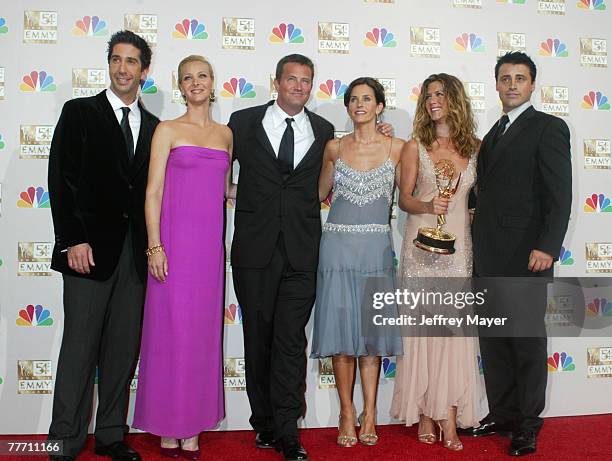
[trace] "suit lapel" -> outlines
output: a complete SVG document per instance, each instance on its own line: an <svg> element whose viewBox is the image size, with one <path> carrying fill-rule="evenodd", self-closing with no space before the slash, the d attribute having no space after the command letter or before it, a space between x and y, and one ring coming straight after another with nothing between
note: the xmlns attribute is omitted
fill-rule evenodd
<svg viewBox="0 0 612 461"><path fill-rule="evenodd" d="M141 115L141 120L138 138L136 145L135 154L132 164L130 167L131 175L132 177L136 175L146 162L146 161L150 154L147 150L146 146L150 146L150 143L145 142L145 137L151 136L150 120L148 114L139 101L139 107Z"/></svg>
<svg viewBox="0 0 612 461"><path fill-rule="evenodd" d="M257 116L256 123L255 136L260 145L276 162L277 156L272 146L263 126L262 122L267 110L275 101L271 101L262 107L263 111Z"/></svg>
<svg viewBox="0 0 612 461"><path fill-rule="evenodd" d="M478 156L477 173L479 178L483 177L486 170L487 164L490 158L492 149L492 142L496 128L497 124L495 124L484 137L481 144L481 148Z"/></svg>
<svg viewBox="0 0 612 461"><path fill-rule="evenodd" d="M127 179L127 173L129 170L129 164L127 154L125 140L119 124L106 95L106 90L99 93L96 97L98 106L109 128L108 133L111 138L112 152L108 152L109 156L114 155L120 166L121 174Z"/></svg>
<svg viewBox="0 0 612 461"><path fill-rule="evenodd" d="M486 160L486 167L485 174L490 174L499 162L502 156L502 153L512 142L528 125L529 120L535 113L533 106L530 106L510 125L504 135L500 138L495 147L492 147L493 139L494 135L490 133L488 144L488 157Z"/></svg>

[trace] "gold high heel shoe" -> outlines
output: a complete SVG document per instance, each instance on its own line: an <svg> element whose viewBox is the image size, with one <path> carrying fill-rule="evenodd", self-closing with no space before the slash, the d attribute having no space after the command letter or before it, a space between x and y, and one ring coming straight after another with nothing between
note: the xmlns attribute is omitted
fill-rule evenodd
<svg viewBox="0 0 612 461"><path fill-rule="evenodd" d="M359 435L359 442L367 446L373 446L377 444L379 439L377 435L378 434L370 433L363 433ZM362 426L363 415L363 411L359 416L357 421L360 426ZM376 421L375 419L374 425L376 425Z"/></svg>
<svg viewBox="0 0 612 461"><path fill-rule="evenodd" d="M340 433L337 437L337 445L342 446L340 447L346 448L355 447L357 443L357 437L353 436L345 435L340 435ZM338 428L340 431L340 428L342 420L342 415L339 415L339 419Z"/></svg>
<svg viewBox="0 0 612 461"><path fill-rule="evenodd" d="M444 432L442 426L440 422L436 422L438 426L440 432L439 441L442 442L443 446L448 449L452 451L459 451L463 450L463 445L461 441L459 440L454 441L452 440L445 440L443 436Z"/></svg>
<svg viewBox="0 0 612 461"><path fill-rule="evenodd" d="M435 444L436 440L435 427L434 425L434 433L418 433L418 440L419 442L431 445ZM421 421L419 421L419 426L421 425Z"/></svg>

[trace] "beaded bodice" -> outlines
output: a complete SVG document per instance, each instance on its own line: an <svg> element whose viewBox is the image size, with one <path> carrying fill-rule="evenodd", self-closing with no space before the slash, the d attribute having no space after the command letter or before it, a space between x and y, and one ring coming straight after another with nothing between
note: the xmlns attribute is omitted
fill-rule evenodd
<svg viewBox="0 0 612 461"><path fill-rule="evenodd" d="M381 197L386 197L388 204L390 205L392 197L395 173L395 169L392 161L388 159L378 167L365 171L353 169L338 158L335 165L335 170L332 203L340 196L358 206L363 206L368 204Z"/></svg>
<svg viewBox="0 0 612 461"><path fill-rule="evenodd" d="M387 232L389 228L389 217L395 178L395 166L390 158L377 167L369 170L356 170L345 163L342 159L338 158L335 163L335 173L331 208L323 231L346 232Z"/></svg>

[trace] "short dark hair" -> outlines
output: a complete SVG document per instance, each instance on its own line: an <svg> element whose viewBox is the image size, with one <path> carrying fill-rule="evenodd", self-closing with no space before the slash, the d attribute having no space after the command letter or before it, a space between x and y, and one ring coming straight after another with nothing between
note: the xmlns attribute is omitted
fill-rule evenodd
<svg viewBox="0 0 612 461"><path fill-rule="evenodd" d="M376 103L378 104L383 103L383 110L386 105L385 92L383 85L377 80L371 77L359 77L351 82L348 87L344 94L344 103L345 107L348 107L350 100L351 94L354 88L359 85L366 85L370 87L373 91L375 96Z"/></svg>
<svg viewBox="0 0 612 461"><path fill-rule="evenodd" d="M148 44L143 38L128 30L122 30L113 34L108 42L107 54L108 52L107 61L110 63L111 58L114 46L118 44L130 44L140 50L140 59L142 66L142 70L145 70L149 68L151 62L152 52Z"/></svg>
<svg viewBox="0 0 612 461"><path fill-rule="evenodd" d="M311 69L311 77L314 78L314 65L311 59L303 55L299 54L291 54L286 56L279 60L276 67L275 78L279 82L281 78L285 64L291 63L295 63L307 66Z"/></svg>
<svg viewBox="0 0 612 461"><path fill-rule="evenodd" d="M522 52L518 51L513 51L505 54L498 58L495 68L495 76L496 82L499 75L499 71L500 67L504 64L522 64L526 65L529 69L530 74L532 82L535 82L536 78L537 71L536 66L532 59L526 54Z"/></svg>

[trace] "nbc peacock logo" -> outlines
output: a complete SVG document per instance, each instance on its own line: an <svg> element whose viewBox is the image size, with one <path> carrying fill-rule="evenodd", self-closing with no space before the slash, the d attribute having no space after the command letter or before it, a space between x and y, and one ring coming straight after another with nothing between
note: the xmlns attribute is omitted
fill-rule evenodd
<svg viewBox="0 0 612 461"><path fill-rule="evenodd" d="M456 51L469 53L474 52L483 52L485 51L483 39L474 33L464 33L455 38L454 48Z"/></svg>
<svg viewBox="0 0 612 461"><path fill-rule="evenodd" d="M35 305L30 304L23 309L19 310L18 316L15 322L17 326L30 327L34 327L49 326L53 325L54 321L49 310L39 304Z"/></svg>
<svg viewBox="0 0 612 461"><path fill-rule="evenodd" d="M180 22L175 25L175 29L172 33L172 37L176 39L201 40L207 39L209 35L206 31L206 28L204 24L199 22L198 19L192 18L194 19L184 19Z"/></svg>
<svg viewBox="0 0 612 461"><path fill-rule="evenodd" d="M4 149L6 145L1 134L0 135L0 150L3 150Z"/></svg>
<svg viewBox="0 0 612 461"><path fill-rule="evenodd" d="M587 317L612 317L612 301L610 302L605 298L596 298L587 304L586 309L586 313Z"/></svg>
<svg viewBox="0 0 612 461"><path fill-rule="evenodd" d="M413 87L409 98L412 102L416 103L418 101L422 88L422 83Z"/></svg>
<svg viewBox="0 0 612 461"><path fill-rule="evenodd" d="M563 266L567 266L575 264L574 263L574 259L573 259L571 250L568 249L562 246L560 251L559 260L559 264Z"/></svg>
<svg viewBox="0 0 612 461"><path fill-rule="evenodd" d="M43 70L41 71L33 71L28 74L24 75L19 87L22 92L52 92L56 91L56 87L53 76Z"/></svg>
<svg viewBox="0 0 612 461"><path fill-rule="evenodd" d="M585 95L584 95L581 107L585 109L592 110L606 111L610 110L610 105L607 97L602 92L598 91L590 91Z"/></svg>
<svg viewBox="0 0 612 461"><path fill-rule="evenodd" d="M2 17L0 17L0 34L6 34L8 31L9 30L7 25L6 24L6 19Z"/></svg>
<svg viewBox="0 0 612 461"><path fill-rule="evenodd" d="M316 94L317 98L322 99L342 100L346 91L349 88L342 81L337 79L333 80L329 79L324 82L320 83L319 88Z"/></svg>
<svg viewBox="0 0 612 461"><path fill-rule="evenodd" d="M397 367L396 360L394 357L384 357L382 361L382 369L383 375L385 379L395 379Z"/></svg>
<svg viewBox="0 0 612 461"><path fill-rule="evenodd" d="M88 16L88 15L76 21L75 25L72 29L72 35L86 37L99 37L108 35L109 32L106 21L102 20L99 16Z"/></svg>
<svg viewBox="0 0 612 461"><path fill-rule="evenodd" d="M525 4L526 2L526 0L497 0L497 3L512 4Z"/></svg>
<svg viewBox="0 0 612 461"><path fill-rule="evenodd" d="M548 359L547 363L549 372L565 372L574 371L576 367L573 361L573 357L565 352L554 352Z"/></svg>
<svg viewBox="0 0 612 461"><path fill-rule="evenodd" d="M387 48L392 48L397 46L397 43L395 39L394 34L390 32L387 28L383 27L376 27L371 30L367 32L364 39L363 44L368 47Z"/></svg>
<svg viewBox="0 0 612 461"><path fill-rule="evenodd" d="M540 44L539 55L543 56L556 57L568 57L568 51L566 45L557 38L549 38Z"/></svg>
<svg viewBox="0 0 612 461"><path fill-rule="evenodd" d="M29 186L26 191L21 192L17 204L17 208L50 208L50 202L49 195L42 186L35 187L33 186Z"/></svg>
<svg viewBox="0 0 612 461"><path fill-rule="evenodd" d="M606 9L606 5L605 0L581 0L577 2L577 7L582 9L593 10L597 10L601 11Z"/></svg>
<svg viewBox="0 0 612 461"><path fill-rule="evenodd" d="M282 22L277 26L273 27L271 35L269 37L269 43L280 44L284 43L287 44L299 44L304 43L304 37L301 29L297 27L292 23L287 23Z"/></svg>
<svg viewBox="0 0 612 461"><path fill-rule="evenodd" d="M153 78L151 77L147 77L146 80L141 81L140 85L141 87L141 93L144 94L153 94L157 93L158 89Z"/></svg>
<svg viewBox="0 0 612 461"><path fill-rule="evenodd" d="M240 307L241 306L233 303L225 308L224 319L224 324L229 325L238 325L242 324L242 312Z"/></svg>
<svg viewBox="0 0 612 461"><path fill-rule="evenodd" d="M592 213L607 212L612 212L612 204L610 199L603 194L593 194L585 199L584 212Z"/></svg>
<svg viewBox="0 0 612 461"><path fill-rule="evenodd" d="M252 83L248 82L245 78L241 77L234 77L223 83L223 88L220 94L222 97L229 98L238 98L242 99L249 98L256 98L256 92Z"/></svg>

